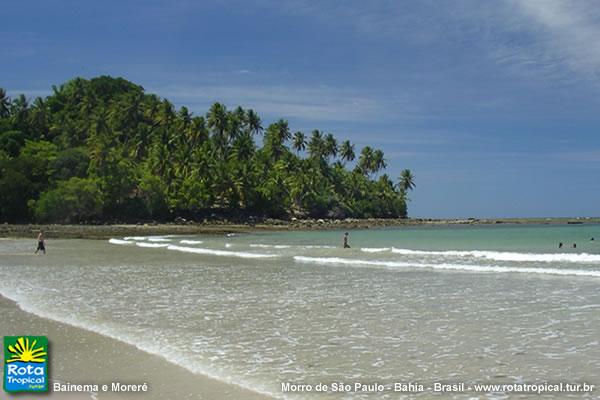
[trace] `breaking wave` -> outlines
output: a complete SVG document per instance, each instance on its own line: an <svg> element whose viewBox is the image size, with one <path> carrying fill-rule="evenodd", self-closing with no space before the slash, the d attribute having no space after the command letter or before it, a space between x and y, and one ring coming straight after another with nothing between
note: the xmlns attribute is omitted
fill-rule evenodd
<svg viewBox="0 0 600 400"><path fill-rule="evenodd" d="M236 257L241 258L271 258L278 257L277 255L257 253L241 252L221 250L202 248L185 247L181 246L172 245L168 245L167 249L177 251L189 253L210 255L221 256Z"/></svg>
<svg viewBox="0 0 600 400"><path fill-rule="evenodd" d="M135 242L121 239L111 238L110 240L109 238L109 243L113 244L122 245L130 245L135 244Z"/></svg>
<svg viewBox="0 0 600 400"><path fill-rule="evenodd" d="M409 255L436 255L452 257L466 257L479 258L498 261L529 262L561 262L584 263L600 263L600 254L575 253L528 253L512 252L490 251L475 250L471 251L458 251L454 250L444 251L436 251L416 250L392 248L391 252L396 254Z"/></svg>
<svg viewBox="0 0 600 400"><path fill-rule="evenodd" d="M183 239L185 240L180 240L180 243L185 244L201 244L204 242L200 240L187 240Z"/></svg>
<svg viewBox="0 0 600 400"><path fill-rule="evenodd" d="M465 271L479 273L529 273L555 275L585 276L594 277L600 277L600 271L591 271L570 269L548 268L520 267L511 267L484 265L454 264L448 263L418 263L391 261L352 259L336 257L317 257L295 256L293 260L304 263L327 264L342 265L365 266L375 266L391 268L425 268L437 270L450 270Z"/></svg>

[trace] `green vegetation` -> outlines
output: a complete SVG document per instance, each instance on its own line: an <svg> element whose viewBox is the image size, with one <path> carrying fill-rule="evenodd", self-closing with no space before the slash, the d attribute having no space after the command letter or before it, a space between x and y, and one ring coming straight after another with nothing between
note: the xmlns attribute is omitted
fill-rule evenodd
<svg viewBox="0 0 600 400"><path fill-rule="evenodd" d="M276 121L264 129L259 116L252 110L245 110L240 107L230 110L220 103L213 104L205 116L193 116L184 106L178 110L167 100L144 92L144 88L122 79L103 76L89 80L77 78L53 89L53 94L45 98L38 98L30 105L23 94L12 100L0 88L0 222L95 222L187 219L269 217L406 217L406 193L414 187L414 179L409 170L404 170L397 186L386 174L378 175L386 166L383 152L367 146L357 155L353 144L346 140L340 144L334 136L315 130L309 135L300 132L292 133L286 120Z"/></svg>

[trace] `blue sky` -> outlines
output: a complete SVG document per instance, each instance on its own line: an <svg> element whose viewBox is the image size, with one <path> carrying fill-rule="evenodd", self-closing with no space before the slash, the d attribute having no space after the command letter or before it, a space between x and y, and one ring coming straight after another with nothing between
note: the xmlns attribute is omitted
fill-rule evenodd
<svg viewBox="0 0 600 400"><path fill-rule="evenodd" d="M389 175L396 177L401 169L410 168L416 177L417 188L411 195L410 216L430 217L599 216L600 190L600 8L595 1L538 0L460 1L192 1L26 1L4 2L0 11L0 85L12 95L24 92L29 98L49 94L50 86L77 76L90 77L105 74L124 77L201 115L214 100L257 110L267 123L282 117L288 119L293 130L310 131L317 128L351 140L359 148L369 144L385 151Z"/></svg>

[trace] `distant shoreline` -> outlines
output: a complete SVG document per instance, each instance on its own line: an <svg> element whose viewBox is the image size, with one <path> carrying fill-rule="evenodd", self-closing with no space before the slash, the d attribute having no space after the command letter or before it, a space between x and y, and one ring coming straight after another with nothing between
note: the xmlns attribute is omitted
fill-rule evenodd
<svg viewBox="0 0 600 400"><path fill-rule="evenodd" d="M34 238L41 228L48 238L83 239L108 239L113 237L130 236L165 235L169 234L184 235L240 233L249 233L261 231L281 231L366 229L390 227L438 226L451 225L496 225L500 224L535 225L545 224L560 225L600 224L600 217L582 217L578 218L526 218L470 219L425 219L421 218L409 219L355 219L333 220L316 219L290 220L274 220L270 219L256 223L245 222L213 221L201 223L190 222L178 223L158 223L87 225L37 224L0 224L0 238Z"/></svg>

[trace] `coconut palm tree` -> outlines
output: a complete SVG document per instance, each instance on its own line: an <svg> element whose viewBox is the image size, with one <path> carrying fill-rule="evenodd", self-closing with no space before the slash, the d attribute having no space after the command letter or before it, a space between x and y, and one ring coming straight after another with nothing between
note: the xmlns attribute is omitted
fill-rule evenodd
<svg viewBox="0 0 600 400"><path fill-rule="evenodd" d="M288 121L281 119L275 123L271 124L267 129L264 142L267 149L270 154L271 158L275 161L279 159L286 149L284 143L291 138L291 134L289 128Z"/></svg>
<svg viewBox="0 0 600 400"><path fill-rule="evenodd" d="M414 182L414 176L411 171L410 169L404 169L403 171L402 169L399 179L399 185L398 185L401 192L405 193L410 190L412 191L416 186Z"/></svg>
<svg viewBox="0 0 600 400"><path fill-rule="evenodd" d="M374 171L374 156L373 149L369 146L365 146L361 151L358 163L358 168L364 175L368 175Z"/></svg>
<svg viewBox="0 0 600 400"><path fill-rule="evenodd" d="M378 149L373 152L373 159L372 172L377 173L387 167L387 164L384 158L384 153L380 150Z"/></svg>
<svg viewBox="0 0 600 400"><path fill-rule="evenodd" d="M165 99L160 103L157 117L157 121L160 126L170 126L173 121L174 121L175 117L175 110L173 104L169 101Z"/></svg>
<svg viewBox="0 0 600 400"><path fill-rule="evenodd" d="M250 160L255 150L255 146L253 138L251 133L245 132L240 135L233 143L230 158L237 160L241 162Z"/></svg>
<svg viewBox="0 0 600 400"><path fill-rule="evenodd" d="M246 124L246 113L242 107L238 106L233 112L228 113L228 133L229 141L233 141L240 136Z"/></svg>
<svg viewBox="0 0 600 400"><path fill-rule="evenodd" d="M349 140L345 140L342 144L340 148L340 155L342 160L352 162L355 158L354 146Z"/></svg>
<svg viewBox="0 0 600 400"><path fill-rule="evenodd" d="M281 144L283 144L292 137L289 127L288 121L286 120L281 119L274 125L276 125L278 134L278 139L280 140Z"/></svg>
<svg viewBox="0 0 600 400"><path fill-rule="evenodd" d="M212 137L219 150L222 155L226 154L226 149L228 141L227 134L229 119L227 110L225 106L217 102L212 105L207 115L207 126L212 130Z"/></svg>
<svg viewBox="0 0 600 400"><path fill-rule="evenodd" d="M308 144L308 148L309 154L311 158L316 158L321 159L324 154L324 141L322 133L318 130L313 130L310 140Z"/></svg>
<svg viewBox="0 0 600 400"><path fill-rule="evenodd" d="M194 148L201 143L207 140L208 136L204 117L193 117L187 130L186 131L186 137L188 145L192 148Z"/></svg>
<svg viewBox="0 0 600 400"><path fill-rule="evenodd" d="M16 129L27 134L29 133L30 128L28 123L29 119L29 104L24 94L22 94L15 98L12 102L10 114L11 119L14 129Z"/></svg>
<svg viewBox="0 0 600 400"><path fill-rule="evenodd" d="M253 110L249 108L246 112L246 121L248 126L250 130L253 134L258 135L263 131L262 122L260 118L257 113Z"/></svg>
<svg viewBox="0 0 600 400"><path fill-rule="evenodd" d="M213 136L223 138L226 133L228 119L227 116L227 110L225 106L217 102L212 105L207 115L207 125L212 131Z"/></svg>
<svg viewBox="0 0 600 400"><path fill-rule="evenodd" d="M327 157L331 157L335 158L337 156L338 150L337 140L335 138L332 133L328 133L325 137L325 153Z"/></svg>
<svg viewBox="0 0 600 400"><path fill-rule="evenodd" d="M179 121L182 126L183 130L187 129L191 122L192 116L187 107L183 106L182 106L179 111L177 116Z"/></svg>
<svg viewBox="0 0 600 400"><path fill-rule="evenodd" d="M306 138L305 134L299 131L298 131L294 134L292 148L298 153L300 153L300 151L304 151L306 147Z"/></svg>
<svg viewBox="0 0 600 400"><path fill-rule="evenodd" d="M0 117L8 117L10 114L10 106L11 102L10 97L7 96L6 91L2 88L0 88Z"/></svg>
<svg viewBox="0 0 600 400"><path fill-rule="evenodd" d="M29 122L32 128L32 132L36 138L44 138L48 131L48 124L47 107L45 102L43 98L37 97L34 101L31 109L30 110L30 118Z"/></svg>

